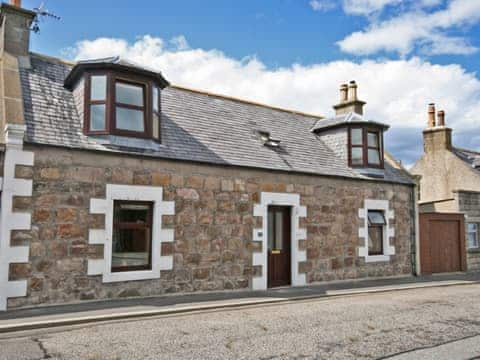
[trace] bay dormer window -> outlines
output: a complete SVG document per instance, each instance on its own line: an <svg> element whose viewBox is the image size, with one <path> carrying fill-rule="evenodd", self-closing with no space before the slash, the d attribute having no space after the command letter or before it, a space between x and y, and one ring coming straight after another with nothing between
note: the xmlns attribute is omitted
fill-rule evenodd
<svg viewBox="0 0 480 360"><path fill-rule="evenodd" d="M137 65L118 58L108 58L77 63L65 80L65 87L73 91L76 104L80 114L83 114L83 131L85 135L111 135L149 139L161 142L161 91L169 84L160 73Z"/></svg>
<svg viewBox="0 0 480 360"><path fill-rule="evenodd" d="M383 168L384 166L383 151L383 133L381 129L360 126L356 127L349 127L348 140L349 166L354 167Z"/></svg>
<svg viewBox="0 0 480 360"><path fill-rule="evenodd" d="M102 134L110 134L134 137L151 138L160 141L160 110L159 89L157 85L148 81L134 80L112 73L101 74L97 73L86 74L85 99L85 107L84 130L87 135Z"/></svg>

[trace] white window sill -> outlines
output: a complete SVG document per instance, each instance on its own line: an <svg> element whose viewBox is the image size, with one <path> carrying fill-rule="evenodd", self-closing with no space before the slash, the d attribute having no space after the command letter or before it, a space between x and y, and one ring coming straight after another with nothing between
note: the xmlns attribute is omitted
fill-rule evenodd
<svg viewBox="0 0 480 360"><path fill-rule="evenodd" d="M366 256L365 258L365 262L367 263L378 262L389 262L390 260L390 256L388 255L374 255L370 256Z"/></svg>

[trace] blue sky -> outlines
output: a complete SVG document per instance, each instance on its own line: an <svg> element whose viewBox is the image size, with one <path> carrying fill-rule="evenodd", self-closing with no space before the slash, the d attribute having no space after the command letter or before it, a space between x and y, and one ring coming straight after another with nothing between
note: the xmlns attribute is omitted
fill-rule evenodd
<svg viewBox="0 0 480 360"><path fill-rule="evenodd" d="M447 111L447 122L456 128L455 139L459 145L479 149L480 145L476 115L480 109L480 82L478 78L480 38L480 0L247 0L171 1L71 1L47 0L44 7L62 17L60 21L45 19L40 23L41 33L32 35L32 51L69 58L121 55L157 68L166 74L171 82L306 111L331 115L331 106L336 101L338 84L354 78L359 82L360 96L368 102L367 115L393 125L388 137L391 151L410 165L421 153L421 134L428 102L435 101ZM23 0L24 8L37 7L41 1Z"/></svg>

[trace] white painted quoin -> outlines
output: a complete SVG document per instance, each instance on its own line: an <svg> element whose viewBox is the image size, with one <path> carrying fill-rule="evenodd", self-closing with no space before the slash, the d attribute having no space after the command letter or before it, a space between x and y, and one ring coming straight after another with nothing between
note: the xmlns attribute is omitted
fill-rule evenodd
<svg viewBox="0 0 480 360"><path fill-rule="evenodd" d="M306 250L299 250L299 240L306 240L306 229L299 228L299 218L308 216L306 207L300 205L300 194L262 192L260 198L260 204L254 205L254 216L258 217L262 217L262 228L255 228L253 231L253 241L258 241L262 242L262 251L253 253L253 266L261 266L261 276L252 278L252 290L267 290L268 268L268 261L267 257L268 245L268 206L287 206L291 207L291 276L292 286L302 286L306 285L306 274L299 274L299 263L306 261Z"/></svg>
<svg viewBox="0 0 480 360"><path fill-rule="evenodd" d="M358 210L358 217L363 220L364 226L359 228L359 238L364 238L364 245L357 248L358 257L364 257L366 263L377 262L385 262L390 261L390 256L395 254L395 247L391 245L390 239L395 236L394 228L391 227L389 220L394 218L394 211L389 209L389 204L388 200L364 199L364 207ZM383 228L383 245L384 253L381 255L369 255L368 250L368 217L367 215L369 210L379 210L384 212L386 224Z"/></svg>
<svg viewBox="0 0 480 360"><path fill-rule="evenodd" d="M25 125L7 124L5 131L6 145L5 149L3 178L0 178L1 189L0 206L0 311L6 310L7 306L7 299L13 297L21 297L27 295L27 280L9 281L9 268L11 263L26 263L29 259L29 246L11 246L11 234L12 230L29 230L31 227L31 215L27 213L12 212L13 197L18 196L27 197L32 195L32 180L15 178L15 168L17 165L28 166L33 166L34 158L33 152L23 151L23 139L26 129Z"/></svg>
<svg viewBox="0 0 480 360"><path fill-rule="evenodd" d="M108 184L106 186L106 199L91 199L90 204L90 213L95 214L105 214L105 229L89 229L89 244L98 245L104 245L104 259L88 259L88 275L102 275L102 281L105 283L137 280L156 279L160 278L160 270L169 270L173 268L173 256L161 256L161 242L174 242L174 229L162 229L162 215L174 215L174 201L163 201L163 187ZM113 222L114 200L141 201L146 201L153 202L152 245L152 270L127 271L121 272L111 272L112 252Z"/></svg>

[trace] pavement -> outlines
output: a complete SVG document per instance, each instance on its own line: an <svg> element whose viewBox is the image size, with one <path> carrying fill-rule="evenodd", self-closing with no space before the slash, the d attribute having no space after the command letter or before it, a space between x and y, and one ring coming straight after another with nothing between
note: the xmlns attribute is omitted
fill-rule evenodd
<svg viewBox="0 0 480 360"><path fill-rule="evenodd" d="M403 289L399 291L384 291L363 293L346 296L328 296L291 301L233 308L220 308L212 310L101 322L0 334L0 360L35 359L158 359L162 360L179 359L341 359L440 359L458 360L479 358L480 354L480 284L474 282L467 284Z"/></svg>
<svg viewBox="0 0 480 360"><path fill-rule="evenodd" d="M325 283L302 287L291 287L270 289L266 291L233 291L215 292L136 298L84 302L80 303L9 310L0 314L0 334L21 331L82 324L186 313L269 304L284 303L308 299L338 297L361 294L434 287L480 284L480 272L474 273L463 273L443 274L417 277L413 276Z"/></svg>

